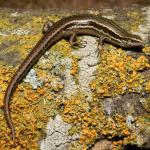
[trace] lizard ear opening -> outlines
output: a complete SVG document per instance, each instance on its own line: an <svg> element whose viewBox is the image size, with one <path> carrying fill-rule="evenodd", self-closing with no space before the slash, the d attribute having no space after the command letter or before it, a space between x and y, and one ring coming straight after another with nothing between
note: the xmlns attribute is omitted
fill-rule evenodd
<svg viewBox="0 0 150 150"><path fill-rule="evenodd" d="M43 32L44 35L47 31L48 33L48 31L54 23L53 21L47 21L43 26L42 32Z"/></svg>

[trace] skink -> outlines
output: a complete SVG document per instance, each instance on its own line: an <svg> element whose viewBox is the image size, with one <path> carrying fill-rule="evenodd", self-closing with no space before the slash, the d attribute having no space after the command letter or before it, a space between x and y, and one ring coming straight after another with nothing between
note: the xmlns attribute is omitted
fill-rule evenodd
<svg viewBox="0 0 150 150"><path fill-rule="evenodd" d="M47 50L58 41L63 38L70 38L70 44L75 44L77 35L89 35L94 36L99 38L99 43L103 45L103 43L107 42L114 45L124 48L131 48L138 47L141 49L143 46L143 42L141 38L139 36L131 34L126 31L120 27L115 23L113 21L99 16L87 14L82 14L84 15L79 15L71 16L64 18L55 23L49 27L48 24L45 27L46 33L43 36L35 46L20 66L11 80L7 88L4 98L4 113L7 123L11 130L13 140L15 140L15 131L13 123L11 119L10 111L9 110L9 106L10 100L17 85L26 75L39 59L45 52Z"/></svg>

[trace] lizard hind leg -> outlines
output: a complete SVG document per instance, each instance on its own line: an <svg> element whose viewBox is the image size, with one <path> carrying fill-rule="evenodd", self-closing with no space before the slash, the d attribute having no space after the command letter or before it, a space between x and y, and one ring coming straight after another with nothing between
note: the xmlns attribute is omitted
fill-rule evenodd
<svg viewBox="0 0 150 150"><path fill-rule="evenodd" d="M53 21L47 21L43 26L42 33L43 31L43 34L47 32L48 32L48 31L54 23Z"/></svg>

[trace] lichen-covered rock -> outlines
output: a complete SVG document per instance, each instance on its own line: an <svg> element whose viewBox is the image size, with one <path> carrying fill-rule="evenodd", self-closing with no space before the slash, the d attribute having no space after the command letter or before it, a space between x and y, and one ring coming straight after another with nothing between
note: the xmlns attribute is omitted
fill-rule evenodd
<svg viewBox="0 0 150 150"><path fill-rule="evenodd" d="M131 149L140 147L149 148L150 130L150 106L149 108L150 100L150 48L149 46L150 42L149 38L150 28L149 24L150 20L150 7L141 8L123 9L117 8L86 11L85 12L103 16L113 20L122 27L133 33L140 35L143 38L145 45L141 53L131 51L115 47L108 43L98 47L98 43L96 37L82 36L78 39L82 45L72 47L67 39L63 39L54 45L44 54L22 82L18 85L15 91L10 104L10 110L16 133L16 138L14 144L11 138L11 134L9 129L6 124L3 113L3 99L7 86L21 62L25 59L27 55L38 41L42 35L42 26L48 20L57 21L65 16L67 12L49 11L20 11L5 9L0 9L0 102L0 149L38 149L45 150L49 149L60 150L66 149L71 150L85 150L99 147L100 144L105 149L119 150L130 147ZM46 136L43 138L42 134L46 127ZM68 16L77 12L68 12Z"/></svg>

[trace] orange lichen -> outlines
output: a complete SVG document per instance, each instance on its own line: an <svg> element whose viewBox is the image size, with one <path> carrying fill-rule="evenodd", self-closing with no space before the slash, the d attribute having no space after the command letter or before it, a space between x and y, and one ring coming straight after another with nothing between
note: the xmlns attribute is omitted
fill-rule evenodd
<svg viewBox="0 0 150 150"><path fill-rule="evenodd" d="M15 91L10 104L10 110L16 133L16 137L15 144L13 142L11 136L10 129L7 127L3 113L0 113L0 117L1 131L0 149L19 149L20 147L26 149L30 149L31 147L35 150L38 146L38 142L41 132L37 129L40 129L44 127L49 117L52 113L53 109L50 109L53 105L51 100L51 105L49 105L48 101L53 99L53 96L51 95L49 90L44 90L48 88L42 87L44 88L39 88L36 90L32 90L30 85L23 83L18 85L18 87ZM4 107L3 106L3 100L5 91L7 87L8 83L12 77L16 69L17 68L11 69L13 68L6 67L1 65L0 68L1 75L0 78L0 82L3 84L0 84L0 91L1 89L0 98L0 108ZM47 98L46 104L43 105L43 99L44 99ZM42 111L46 109L48 111Z"/></svg>
<svg viewBox="0 0 150 150"><path fill-rule="evenodd" d="M139 57L137 60L134 60L134 63L131 64L131 68L134 70L141 70L145 69L150 68L150 64L148 63L148 59L144 56Z"/></svg>
<svg viewBox="0 0 150 150"><path fill-rule="evenodd" d="M137 71L150 68L150 65L147 59L143 56L142 56L137 59L135 59L130 56L129 56L123 51L121 49L108 51L106 48L104 52L104 50L101 50L101 53L100 58L101 62L99 65L99 67L97 73L97 78L91 82L91 87L92 91L96 92L97 96L99 97L110 96L114 96L118 94L122 94L126 92L127 90L131 92L138 92L142 90L143 90L142 83L144 86L144 77Z"/></svg>
<svg viewBox="0 0 150 150"><path fill-rule="evenodd" d="M104 122L104 115L101 110L101 107L96 104L97 103L90 104L90 103L86 101L85 96L81 94L77 95L79 96L72 97L68 100L66 99L56 102L58 103L58 107L61 107L61 105L65 105L64 106L63 112L62 110L61 113L65 122L70 123L74 126L70 130L70 132L74 131L81 132L81 135L79 141L82 146L85 144L86 146L94 141L94 140L97 136L99 130L100 132L100 129L98 129L98 126L103 126ZM74 128L76 125L77 129ZM103 123L102 121L103 119Z"/></svg>
<svg viewBox="0 0 150 150"><path fill-rule="evenodd" d="M73 58L72 65L72 69L70 71L71 76L72 75L76 75L77 74L79 69L78 64L78 58L74 57Z"/></svg>

